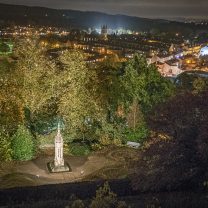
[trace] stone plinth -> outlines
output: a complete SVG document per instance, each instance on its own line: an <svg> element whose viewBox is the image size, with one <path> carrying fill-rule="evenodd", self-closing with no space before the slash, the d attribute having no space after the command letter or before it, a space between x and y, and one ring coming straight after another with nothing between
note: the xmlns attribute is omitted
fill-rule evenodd
<svg viewBox="0 0 208 208"><path fill-rule="evenodd" d="M52 173L68 172L71 172L72 171L71 168L67 162L64 162L64 165L60 166L57 166L53 163L55 162L49 162L48 164L47 162L47 167L49 172Z"/></svg>

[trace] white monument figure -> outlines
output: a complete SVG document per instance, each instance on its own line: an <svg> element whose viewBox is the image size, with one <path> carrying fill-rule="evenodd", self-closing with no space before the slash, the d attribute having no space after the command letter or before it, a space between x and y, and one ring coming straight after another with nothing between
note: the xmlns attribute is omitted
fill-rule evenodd
<svg viewBox="0 0 208 208"><path fill-rule="evenodd" d="M58 130L57 134L55 138L55 154L54 163L55 167L57 167L64 166L63 151L63 139L61 135L60 129L60 125L58 122Z"/></svg>
<svg viewBox="0 0 208 208"><path fill-rule="evenodd" d="M63 172L68 172L72 171L71 168L67 162L64 162L63 155L63 139L61 135L61 132L60 125L58 122L58 131L54 141L55 145L55 154L54 161L52 162L47 163L48 171L52 173Z"/></svg>

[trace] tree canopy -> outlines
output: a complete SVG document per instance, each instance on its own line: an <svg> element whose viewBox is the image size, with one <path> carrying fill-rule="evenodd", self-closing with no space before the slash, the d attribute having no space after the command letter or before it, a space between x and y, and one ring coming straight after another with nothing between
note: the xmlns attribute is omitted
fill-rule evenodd
<svg viewBox="0 0 208 208"><path fill-rule="evenodd" d="M144 113L150 110L159 103L163 102L174 93L174 87L172 83L168 80L161 76L157 69L155 65L148 65L146 59L142 56L136 54L133 59L128 62L127 63L124 69L124 74L121 78L122 88L123 89L122 94L123 99L128 103L131 103L136 100L140 105L141 108Z"/></svg>
<svg viewBox="0 0 208 208"><path fill-rule="evenodd" d="M75 50L66 50L59 53L57 58L51 58L48 54L47 50L43 48L38 40L24 40L17 43L14 48L15 61L11 63L5 62L0 72L6 77L2 82L3 89L6 90L1 92L0 102L5 116L10 115L14 122L14 129L16 130L19 123L26 125L32 132L34 136L39 133L54 131L57 120L61 119L64 123L66 136L70 140L77 139L90 142L97 142L103 144L120 143L129 139L134 141L138 141L148 136L148 128L145 121L146 115L153 107L169 98L174 92L174 88L172 84L160 75L155 66L148 65L144 57L136 54L132 60L122 64L118 61L118 57L111 57L100 64L95 66L88 66L85 61L85 57L82 52ZM6 96L9 91L9 100ZM197 82L195 86L200 86ZM43 127L47 130L42 131ZM8 124L12 122L9 119ZM14 110L10 108L14 106Z"/></svg>

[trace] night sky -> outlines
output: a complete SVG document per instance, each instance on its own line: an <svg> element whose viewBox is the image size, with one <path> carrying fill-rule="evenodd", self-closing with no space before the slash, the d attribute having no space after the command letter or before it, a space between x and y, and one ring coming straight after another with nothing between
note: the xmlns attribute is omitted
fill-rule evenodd
<svg viewBox="0 0 208 208"><path fill-rule="evenodd" d="M208 0L72 0L13 0L0 0L1 3L16 4L26 5L33 6L41 6L59 9L71 9L87 11L99 11L108 13L113 14L124 14L134 16L157 18L183 17L199 17L208 18Z"/></svg>

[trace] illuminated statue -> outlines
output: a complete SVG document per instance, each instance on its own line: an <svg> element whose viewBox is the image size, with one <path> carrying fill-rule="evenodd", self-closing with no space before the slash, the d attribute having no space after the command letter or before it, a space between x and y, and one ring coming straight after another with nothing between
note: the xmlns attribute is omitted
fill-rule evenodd
<svg viewBox="0 0 208 208"><path fill-rule="evenodd" d="M63 139L61 133L60 125L58 122L58 131L54 141L55 145L55 154L54 161L52 162L47 163L48 171L52 173L63 172L68 172L72 171L68 163L64 161L63 154Z"/></svg>
<svg viewBox="0 0 208 208"><path fill-rule="evenodd" d="M54 165L57 166L64 166L63 151L63 139L61 135L60 129L60 125L58 122L58 130L57 134L55 138L55 152Z"/></svg>

